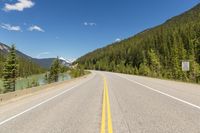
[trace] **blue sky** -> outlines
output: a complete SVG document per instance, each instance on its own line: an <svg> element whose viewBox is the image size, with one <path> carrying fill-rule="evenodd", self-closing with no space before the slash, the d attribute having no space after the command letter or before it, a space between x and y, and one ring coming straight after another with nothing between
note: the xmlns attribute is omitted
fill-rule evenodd
<svg viewBox="0 0 200 133"><path fill-rule="evenodd" d="M164 22L168 19L185 11L191 8L200 2L199 0L0 0L0 41L9 45L14 43L19 50L30 56L41 58L61 56L65 58L72 59L77 58L94 49L102 47L116 41L117 40L126 38L146 29L160 24Z"/></svg>

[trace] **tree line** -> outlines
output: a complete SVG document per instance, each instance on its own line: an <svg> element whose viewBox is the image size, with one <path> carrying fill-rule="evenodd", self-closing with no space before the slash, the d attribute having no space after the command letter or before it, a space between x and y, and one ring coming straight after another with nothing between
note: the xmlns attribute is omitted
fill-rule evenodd
<svg viewBox="0 0 200 133"><path fill-rule="evenodd" d="M77 63L87 69L92 69L109 71L140 75L155 77L172 79L185 81L189 81L199 83L200 81L200 17L200 5L197 6L181 15L173 18L161 25L151 29L148 29L134 36L117 43L112 44L100 49L98 49L78 59L76 63ZM181 61L186 60L190 61L190 71L186 72L182 71L181 66Z"/></svg>

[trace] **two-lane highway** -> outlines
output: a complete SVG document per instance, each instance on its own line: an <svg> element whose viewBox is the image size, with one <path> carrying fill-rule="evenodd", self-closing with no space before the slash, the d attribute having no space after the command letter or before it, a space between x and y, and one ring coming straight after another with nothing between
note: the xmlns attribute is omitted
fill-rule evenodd
<svg viewBox="0 0 200 133"><path fill-rule="evenodd" d="M129 75L105 72L92 71L92 73L86 78L69 83L60 88L49 89L48 91L17 100L0 106L0 133L113 133L192 133L200 133L200 86L198 85L156 79Z"/></svg>

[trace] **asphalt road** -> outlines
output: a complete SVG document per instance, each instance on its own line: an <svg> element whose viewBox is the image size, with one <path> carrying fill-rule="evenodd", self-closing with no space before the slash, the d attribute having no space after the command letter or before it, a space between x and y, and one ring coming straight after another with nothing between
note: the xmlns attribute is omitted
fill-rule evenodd
<svg viewBox="0 0 200 133"><path fill-rule="evenodd" d="M200 87L199 85L176 82L143 77L112 73L94 71L86 78L68 83L59 88L50 89L44 93L40 93L16 100L12 101L0 106L0 133L106 133L176 133L200 133Z"/></svg>

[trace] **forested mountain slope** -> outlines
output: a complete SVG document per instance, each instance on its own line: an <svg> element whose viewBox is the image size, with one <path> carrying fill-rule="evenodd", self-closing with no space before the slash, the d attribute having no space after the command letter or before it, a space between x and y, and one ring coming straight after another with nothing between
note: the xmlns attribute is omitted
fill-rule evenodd
<svg viewBox="0 0 200 133"><path fill-rule="evenodd" d="M158 26L151 29L146 30L134 36L117 43L112 44L100 49L94 51L83 56L77 60L77 64L78 63L88 69L92 69L112 71L126 73L143 75L147 76L168 78L172 79L176 79L186 81L199 82L200 70L200 5L199 3L197 6L186 12L167 21L163 24ZM181 60L190 60L190 72L183 72L181 68Z"/></svg>
<svg viewBox="0 0 200 133"><path fill-rule="evenodd" d="M45 72L45 69L40 66L31 60L31 57L28 56L24 54L19 51L16 51L19 67L19 76L21 77L25 77L30 75L37 74ZM5 61L6 63L6 58L8 53L10 49L11 48L6 45L1 43L0 44L0 77L1 79L4 65Z"/></svg>

